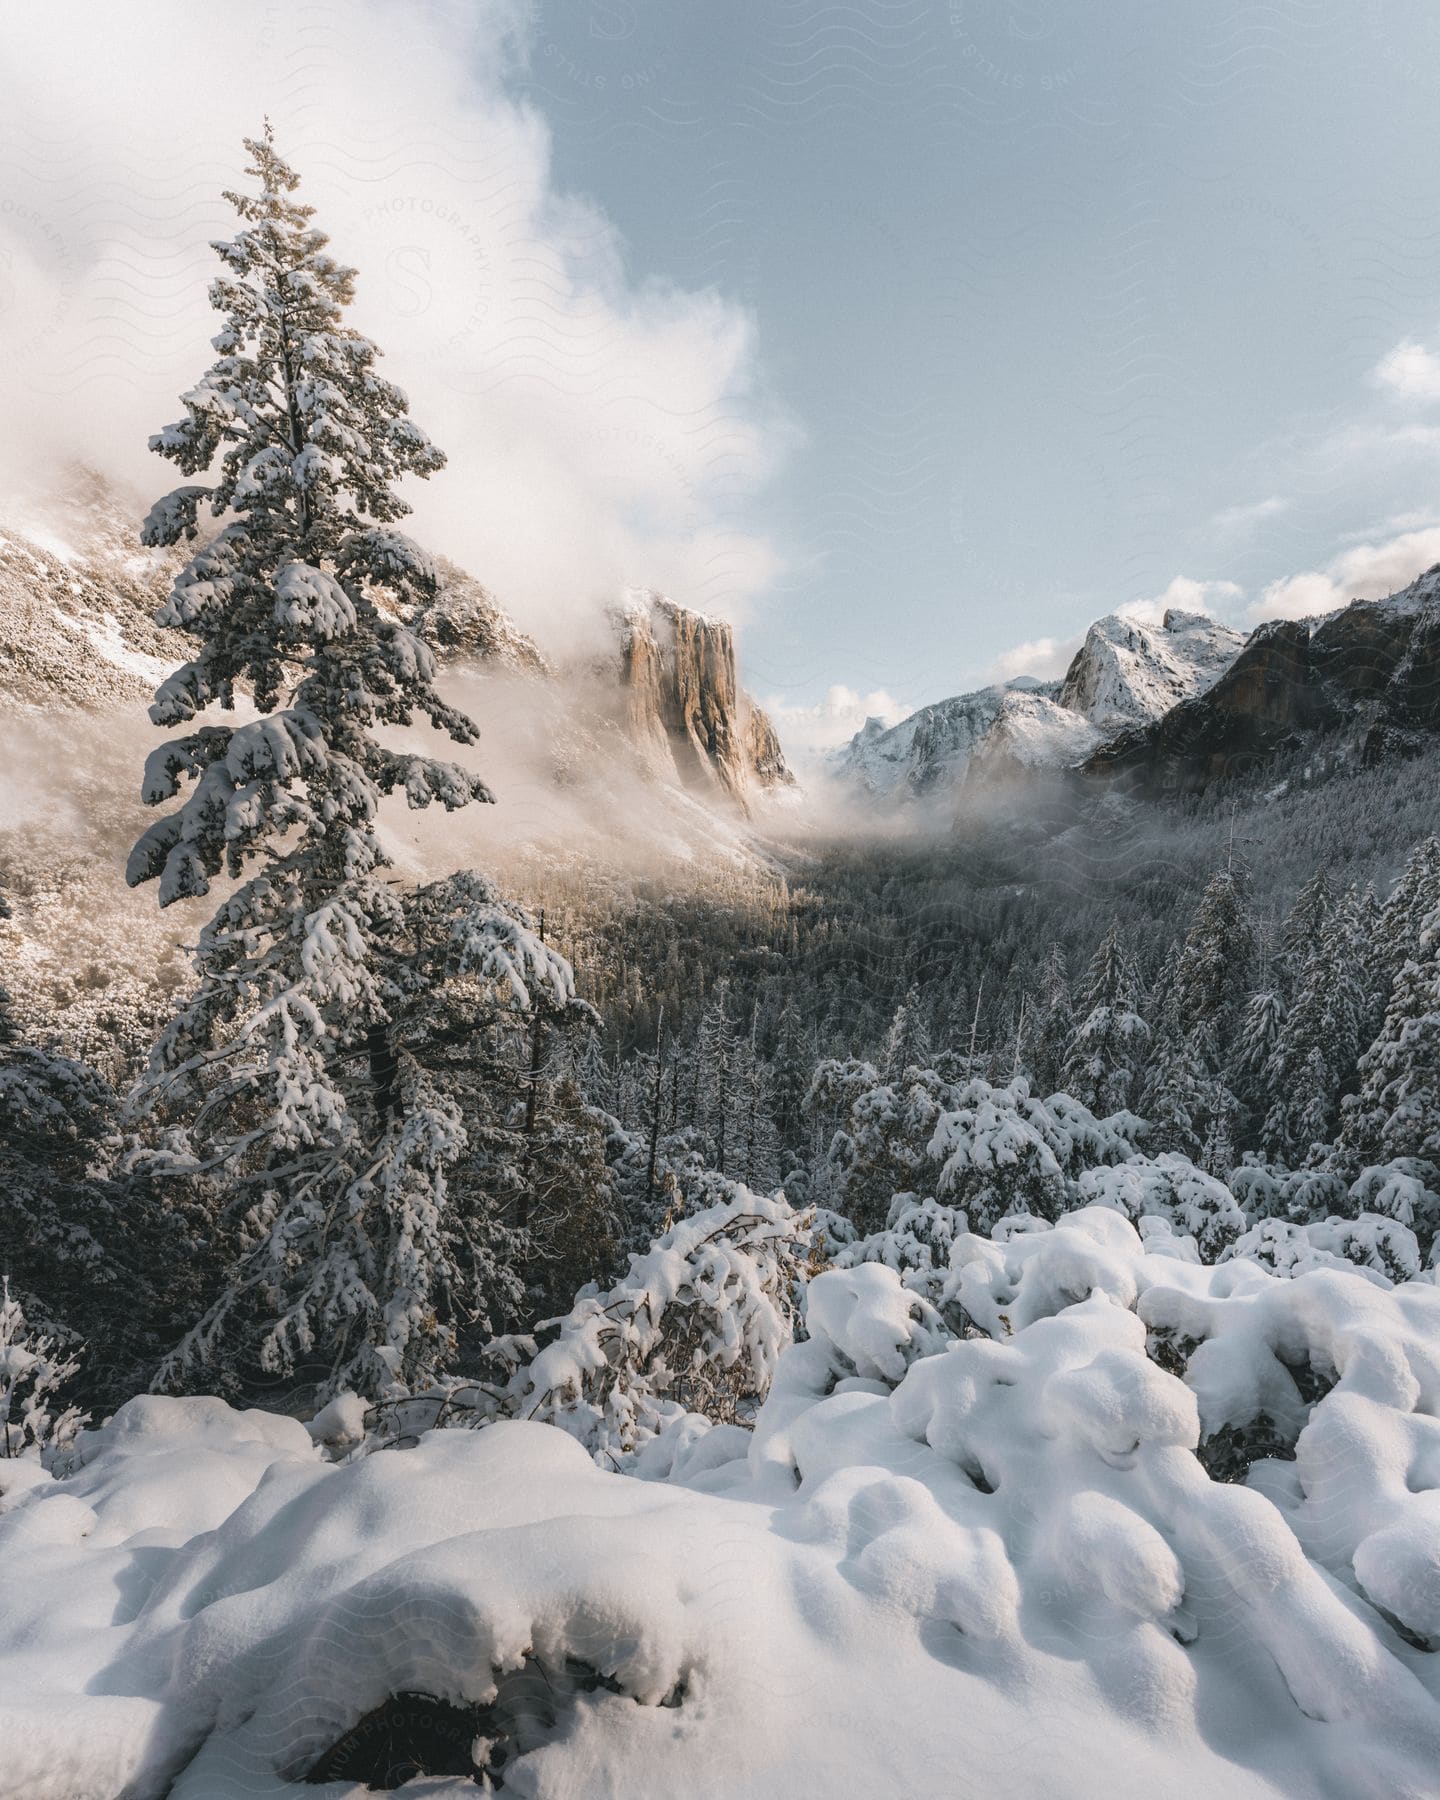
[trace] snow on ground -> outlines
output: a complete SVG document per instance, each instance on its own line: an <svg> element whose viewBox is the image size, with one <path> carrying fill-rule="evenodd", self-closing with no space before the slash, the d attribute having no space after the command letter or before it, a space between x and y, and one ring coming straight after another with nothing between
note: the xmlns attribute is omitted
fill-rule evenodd
<svg viewBox="0 0 1440 1800"><path fill-rule="evenodd" d="M1205 1267L1107 1207L954 1241L943 1307L963 1306L972 1336L949 1336L935 1308L879 1260L831 1269L810 1283L807 1338L784 1352L753 1432L680 1419L622 1474L601 1470L568 1432L527 1421L425 1433L417 1443L331 1464L298 1422L204 1400L137 1399L80 1441L79 1467L61 1481L0 1466L0 1787L26 1798L362 1794L352 1782L301 1786L301 1777L393 1694L480 1703L493 1699L515 1729L503 1792L531 1796L1076 1796L1433 1796L1440 1757L1440 1702L1428 1644L1440 1638L1440 1293L1428 1278L1392 1287L1325 1265L1286 1276L1240 1258ZM1251 1428L1263 1413L1295 1459L1256 1462L1248 1482L1212 1480L1194 1449L1203 1434ZM468 1778L417 1777L407 1794L475 1793ZM509 1703L517 1668L544 1689L543 1704Z"/></svg>

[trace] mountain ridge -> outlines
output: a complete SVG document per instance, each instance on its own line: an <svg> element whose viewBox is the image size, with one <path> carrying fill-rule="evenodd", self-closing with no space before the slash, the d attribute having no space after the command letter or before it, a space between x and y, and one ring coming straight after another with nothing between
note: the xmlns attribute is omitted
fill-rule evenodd
<svg viewBox="0 0 1440 1800"><path fill-rule="evenodd" d="M1193 791L1260 764L1279 751L1328 740L1351 748L1363 764L1417 748L1423 738L1440 731L1440 567L1437 563L1394 594L1375 600L1359 600L1310 619L1269 621L1256 628L1225 672L1207 691L1176 706L1158 720L1122 732L1092 753L1082 766L1087 774L1126 778L1139 788Z"/></svg>
<svg viewBox="0 0 1440 1800"><path fill-rule="evenodd" d="M1204 691L1222 672L1244 641L1243 635L1203 614L1170 608L1156 627L1115 612L1093 622L1061 681L1043 682L1024 675L931 704L889 728L871 719L832 760L832 771L844 782L873 798L918 799L972 779L1046 767L1065 768L1088 756L1113 732L1163 715L1176 701Z"/></svg>

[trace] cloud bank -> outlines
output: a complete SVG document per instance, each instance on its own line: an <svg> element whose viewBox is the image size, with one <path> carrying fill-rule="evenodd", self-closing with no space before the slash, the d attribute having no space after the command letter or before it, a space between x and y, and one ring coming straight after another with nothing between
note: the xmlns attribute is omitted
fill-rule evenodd
<svg viewBox="0 0 1440 1800"><path fill-rule="evenodd" d="M1401 589L1440 560L1440 525L1407 532L1377 543L1364 543L1347 548L1323 569L1302 572L1269 584L1248 611L1251 623L1277 618L1301 618L1334 610L1354 599L1381 599Z"/></svg>
<svg viewBox="0 0 1440 1800"><path fill-rule="evenodd" d="M784 694L771 694L761 702L780 734L788 758L801 765L847 742L872 716L888 728L915 709L896 700L884 689L862 693L844 684L831 685L822 701L813 705L790 702Z"/></svg>
<svg viewBox="0 0 1440 1800"><path fill-rule="evenodd" d="M377 340L421 423L449 455L450 468L414 493L416 535L480 575L528 626L553 639L629 583L659 586L683 602L737 618L772 577L777 553L752 523L752 501L790 435L760 381L752 319L722 296L634 277L616 229L593 203L556 188L545 122L504 86L526 55L529 9L519 0L399 6L364 0L336 8L313 0L236 10L207 0L78 0L62 9L9 0L1 49L8 134L0 168L0 404L6 423L0 484L13 495L50 459L79 458L151 496L173 473L144 450L148 434L178 415L177 397L206 367L217 322L205 294L218 265L207 244L235 228L221 189L244 184L242 143L268 112L336 253L361 271L354 322Z"/></svg>

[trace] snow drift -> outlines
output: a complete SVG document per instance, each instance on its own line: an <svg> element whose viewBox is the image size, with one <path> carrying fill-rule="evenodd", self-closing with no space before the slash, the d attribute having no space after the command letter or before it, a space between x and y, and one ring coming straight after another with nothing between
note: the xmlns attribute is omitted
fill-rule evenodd
<svg viewBox="0 0 1440 1800"><path fill-rule="evenodd" d="M1440 1294L1427 1277L1392 1287L1359 1271L1318 1266L1287 1278L1241 1256L1203 1265L1192 1241L1100 1204L1047 1224L1017 1218L951 1243L938 1306L876 1252L809 1282L806 1337L783 1352L752 1430L675 1417L618 1474L599 1469L569 1432L531 1421L425 1432L415 1444L330 1463L298 1422L200 1400L138 1398L80 1441L72 1474L0 1473L0 1716L10 1796L362 1794L350 1776L309 1786L409 1707L472 1722L475 1780L527 1795L1107 1794L1430 1795L1440 1730L1432 1644L1440 1639ZM1265 1419L1272 1451L1213 1480L1203 1450ZM415 1775L414 1793L474 1792L470 1774ZM959 1305L964 1336L941 1323Z"/></svg>

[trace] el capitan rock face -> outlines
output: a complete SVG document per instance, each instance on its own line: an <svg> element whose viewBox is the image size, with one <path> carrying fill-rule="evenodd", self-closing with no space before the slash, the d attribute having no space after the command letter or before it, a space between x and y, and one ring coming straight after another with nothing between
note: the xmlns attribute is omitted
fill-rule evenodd
<svg viewBox="0 0 1440 1800"><path fill-rule="evenodd" d="M1124 732L1094 752L1084 766L1088 773L1126 777L1143 789L1193 791L1256 766L1278 751L1314 740L1350 741L1358 761L1413 747L1419 738L1440 731L1440 568L1438 564L1401 592L1383 601L1357 601L1320 619L1275 622L1259 626L1219 680L1206 693L1180 705L1152 724Z"/></svg>
<svg viewBox="0 0 1440 1800"><path fill-rule="evenodd" d="M688 610L656 592L638 591L618 615L623 720L627 734L659 774L678 780L688 791L724 795L743 806L757 790L794 783L770 719L737 685L733 629L726 622Z"/></svg>

